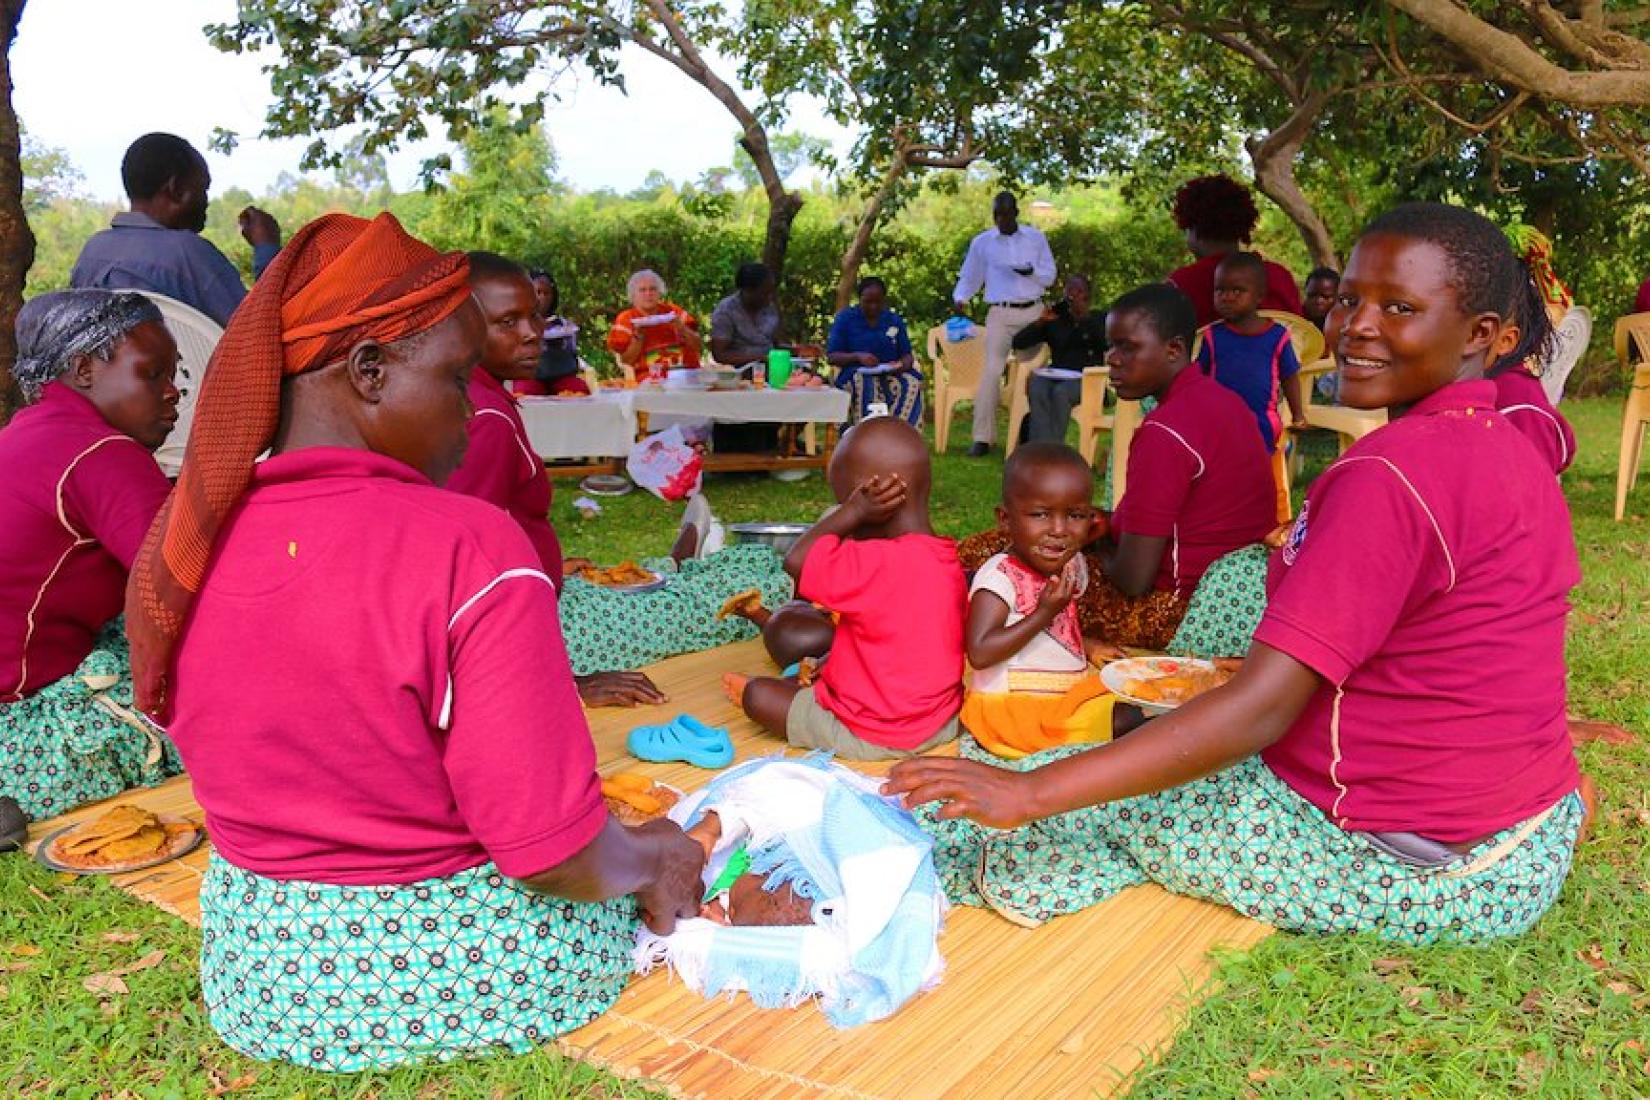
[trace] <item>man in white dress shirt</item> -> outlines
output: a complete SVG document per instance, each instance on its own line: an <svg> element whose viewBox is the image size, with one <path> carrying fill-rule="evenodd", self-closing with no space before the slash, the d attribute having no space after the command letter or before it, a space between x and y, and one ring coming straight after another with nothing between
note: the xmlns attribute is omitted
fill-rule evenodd
<svg viewBox="0 0 1650 1100"><path fill-rule="evenodd" d="M995 227L978 234L971 242L954 291L955 310L960 315L966 315L968 302L983 289L988 307L985 340L985 367L974 403L973 443L968 453L972 457L985 456L994 440L1000 388L1013 337L1023 328L1042 317L1042 297L1056 277L1054 261L1045 236L1038 229L1017 223L1018 208L1015 197L1007 191L997 194L992 208Z"/></svg>

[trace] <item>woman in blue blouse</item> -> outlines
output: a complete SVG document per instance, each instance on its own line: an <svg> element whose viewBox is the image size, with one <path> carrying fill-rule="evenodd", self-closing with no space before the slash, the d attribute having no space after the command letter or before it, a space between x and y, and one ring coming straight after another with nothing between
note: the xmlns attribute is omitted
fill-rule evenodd
<svg viewBox="0 0 1650 1100"><path fill-rule="evenodd" d="M856 422L868 415L874 402L886 405L887 413L920 428L923 408L922 377L914 365L913 351L904 319L887 307L887 290L883 279L873 276L861 279L857 286L858 305L845 308L835 316L827 341L827 361L839 369L835 384L852 394L850 417Z"/></svg>

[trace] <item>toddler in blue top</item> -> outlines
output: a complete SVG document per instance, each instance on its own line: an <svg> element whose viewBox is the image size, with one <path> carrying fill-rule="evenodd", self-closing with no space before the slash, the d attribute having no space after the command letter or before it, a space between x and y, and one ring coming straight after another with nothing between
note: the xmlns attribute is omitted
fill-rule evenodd
<svg viewBox="0 0 1650 1100"><path fill-rule="evenodd" d="M1283 425L1277 409L1280 392L1290 411L1292 428L1306 429L1297 360L1287 327L1258 314L1266 288L1266 267L1255 253L1236 252L1224 257L1215 273L1215 309L1220 318L1205 329L1196 362L1202 371L1238 394L1254 412L1268 452L1277 451Z"/></svg>

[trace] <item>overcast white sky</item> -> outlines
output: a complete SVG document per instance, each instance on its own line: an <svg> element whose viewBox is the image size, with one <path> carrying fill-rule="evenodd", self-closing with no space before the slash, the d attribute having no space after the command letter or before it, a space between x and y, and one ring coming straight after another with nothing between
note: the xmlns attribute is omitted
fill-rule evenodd
<svg viewBox="0 0 1650 1100"><path fill-rule="evenodd" d="M154 130L175 132L207 154L216 193L235 185L262 194L282 171L295 171L305 141L258 139L270 93L257 56L223 54L209 46L200 28L234 18L235 0L34 0L27 6L11 56L15 107L29 133L46 144L64 148L86 178L86 191L105 200L123 197L118 162L133 137ZM547 105L547 127L557 151L560 175L579 189L633 190L654 167L677 180L692 179L708 168L729 162L737 126L710 94L664 63L633 49L621 56L629 97L577 73L564 78L562 103ZM392 182L400 189L413 187L419 162L447 144L434 140L390 157ZM789 127L832 139L845 148L848 137L806 106ZM210 153L205 146L214 126L239 131L242 143L231 156Z"/></svg>

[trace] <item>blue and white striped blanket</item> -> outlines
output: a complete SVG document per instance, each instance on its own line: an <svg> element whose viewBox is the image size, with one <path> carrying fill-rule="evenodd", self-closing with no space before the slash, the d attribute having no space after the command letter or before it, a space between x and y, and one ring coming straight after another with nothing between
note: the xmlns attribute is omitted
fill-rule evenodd
<svg viewBox="0 0 1650 1100"><path fill-rule="evenodd" d="M636 956L641 973L665 962L697 991L707 996L744 990L762 1007L791 1007L817 995L828 1021L842 1029L888 1017L914 994L937 983L944 967L936 942L947 906L933 866L930 841L909 813L879 793L880 781L859 775L820 755L803 759L766 758L735 767L677 806L670 816L686 828L711 808L721 818L722 836L706 870L706 883L714 881L731 852L742 842L770 891L789 883L799 896L812 900L814 924L800 927L729 927L701 918L682 921L668 938L641 931Z"/></svg>

